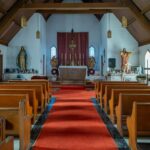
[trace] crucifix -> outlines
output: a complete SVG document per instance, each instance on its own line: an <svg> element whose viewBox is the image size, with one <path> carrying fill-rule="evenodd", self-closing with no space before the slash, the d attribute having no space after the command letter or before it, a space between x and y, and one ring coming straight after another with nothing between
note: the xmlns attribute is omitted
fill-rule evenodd
<svg viewBox="0 0 150 150"><path fill-rule="evenodd" d="M74 49L76 48L76 44L75 44L73 39L72 38L70 45L69 43L69 47L71 50L71 55L70 62L71 60L71 65L74 65Z"/></svg>

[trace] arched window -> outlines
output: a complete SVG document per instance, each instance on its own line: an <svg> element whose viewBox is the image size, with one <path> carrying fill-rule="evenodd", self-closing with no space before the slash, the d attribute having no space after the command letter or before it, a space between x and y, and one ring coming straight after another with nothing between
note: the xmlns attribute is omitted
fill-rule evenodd
<svg viewBox="0 0 150 150"><path fill-rule="evenodd" d="M51 47L51 59L54 55L56 58L56 47L52 46L54 47Z"/></svg>
<svg viewBox="0 0 150 150"><path fill-rule="evenodd" d="M150 68L150 51L147 51L145 57L145 68ZM145 70L146 75L147 73L150 74L150 70Z"/></svg>
<svg viewBox="0 0 150 150"><path fill-rule="evenodd" d="M95 57L95 49L92 45L89 49L89 57L93 57L91 56Z"/></svg>

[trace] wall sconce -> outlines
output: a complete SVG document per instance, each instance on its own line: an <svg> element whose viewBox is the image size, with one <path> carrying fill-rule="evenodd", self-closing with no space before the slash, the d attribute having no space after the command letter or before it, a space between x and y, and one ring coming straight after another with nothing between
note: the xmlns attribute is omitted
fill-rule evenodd
<svg viewBox="0 0 150 150"><path fill-rule="evenodd" d="M37 16L37 28L36 35L36 39L40 39L40 18L38 17L40 17L38 13Z"/></svg>
<svg viewBox="0 0 150 150"><path fill-rule="evenodd" d="M21 27L26 27L27 25L27 20L25 16L22 16L21 19Z"/></svg>
<svg viewBox="0 0 150 150"><path fill-rule="evenodd" d="M109 26L109 30L107 32L107 38L112 38L112 32L110 28L110 13L107 15L109 15L108 18L109 16L108 20L109 18L108 22Z"/></svg>
<svg viewBox="0 0 150 150"><path fill-rule="evenodd" d="M112 38L112 32L113 31L109 30L107 32L107 38Z"/></svg>
<svg viewBox="0 0 150 150"><path fill-rule="evenodd" d="M122 16L121 23L122 23L122 27L126 28L128 23L127 20L128 19L124 16Z"/></svg>
<svg viewBox="0 0 150 150"><path fill-rule="evenodd" d="M36 39L40 39L40 31L38 29L36 32Z"/></svg>

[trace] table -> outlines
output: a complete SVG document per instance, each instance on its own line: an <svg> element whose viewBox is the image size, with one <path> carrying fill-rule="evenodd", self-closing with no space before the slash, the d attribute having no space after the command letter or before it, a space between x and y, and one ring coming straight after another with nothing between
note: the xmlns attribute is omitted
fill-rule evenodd
<svg viewBox="0 0 150 150"><path fill-rule="evenodd" d="M87 70L87 66L59 66L59 77L61 81L79 81L84 82L86 78Z"/></svg>

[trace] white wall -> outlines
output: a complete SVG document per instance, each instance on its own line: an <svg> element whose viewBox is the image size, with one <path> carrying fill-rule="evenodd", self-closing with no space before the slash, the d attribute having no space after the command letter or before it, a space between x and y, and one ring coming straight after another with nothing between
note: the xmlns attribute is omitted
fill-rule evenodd
<svg viewBox="0 0 150 150"><path fill-rule="evenodd" d="M102 44L105 49L106 47L106 53L107 53L106 57L107 71L109 70L108 65L108 59L111 58L116 58L116 69L120 69L121 67L121 62L120 51L124 48L126 48L126 50L132 52L132 54L129 59L129 64L131 64L133 66L139 65L138 50L138 43L133 37L127 30L127 29L122 27L120 22L116 17L115 15L111 13L109 18L109 14L105 14L102 19L100 23L101 23L101 28L105 29L103 31L102 29L100 30L104 33L100 33L103 35L103 39ZM107 36L107 31L110 29L112 32L112 38L106 38ZM109 19L110 17L110 21ZM107 47L106 45L107 43Z"/></svg>
<svg viewBox="0 0 150 150"><path fill-rule="evenodd" d="M148 45L140 46L139 49L139 63L141 67L145 67L145 55L148 49L150 50L150 44L146 44Z"/></svg>
<svg viewBox="0 0 150 150"><path fill-rule="evenodd" d="M63 14L54 14L48 19L47 24L47 68L47 73L48 77L51 73L50 72L51 68L50 63L50 48L53 46L57 47L57 32L71 32L72 27L74 30L74 32L89 32L89 47L93 45L95 47L96 53L96 61L98 62L99 60L100 42L100 37L99 22L94 15L84 14ZM99 69L99 63L97 63L96 70L97 69Z"/></svg>
<svg viewBox="0 0 150 150"><path fill-rule="evenodd" d="M7 59L6 58L7 50L7 46L1 45L0 43L0 52L1 50L0 54L3 55L3 71L4 73L4 69L6 68Z"/></svg>
<svg viewBox="0 0 150 150"><path fill-rule="evenodd" d="M100 55L103 56L104 61L103 59L103 64L104 70L103 68L104 74L107 70L107 60L106 62L107 58L107 48L108 50L107 46L108 48L107 33L107 29L108 31L107 26L107 19L106 15L104 15L101 20L100 23L99 30L100 28L100 38L101 36L100 45ZM102 61L99 61L99 65L101 62ZM100 70L101 72L101 67Z"/></svg>
<svg viewBox="0 0 150 150"><path fill-rule="evenodd" d="M34 68L32 69L38 70L39 74L42 74L43 72L43 64L42 57L46 50L46 43L44 43L46 35L46 26L45 28L46 24L43 22L45 22L41 15L36 13L28 20L27 27L22 28L14 37L9 43L8 45L7 62L7 68L17 68L16 63L16 59L19 52L21 46L25 46L24 47L27 53L28 61L27 68L30 69ZM42 29L41 32L41 37L40 39L36 39L36 31Z"/></svg>

